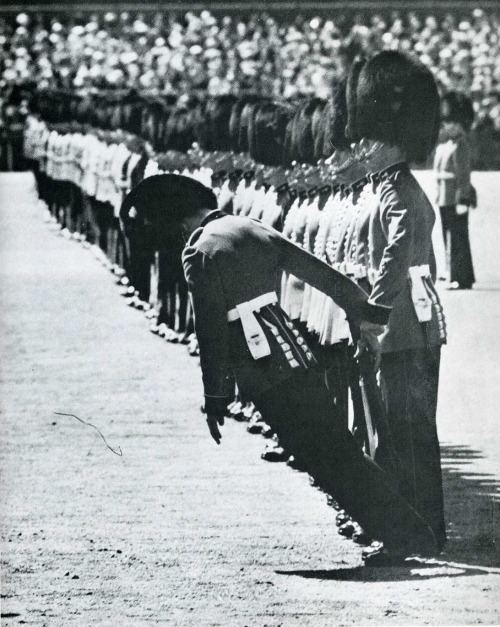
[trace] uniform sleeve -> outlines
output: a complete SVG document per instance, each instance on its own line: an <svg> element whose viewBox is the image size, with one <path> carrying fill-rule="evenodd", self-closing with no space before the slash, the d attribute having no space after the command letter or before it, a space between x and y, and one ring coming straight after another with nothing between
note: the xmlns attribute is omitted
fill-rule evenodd
<svg viewBox="0 0 500 627"><path fill-rule="evenodd" d="M200 358L205 398L205 409L207 414L224 415L228 405L234 398L235 385L229 366L229 340L227 316L224 295L218 271L215 262L203 253L193 248L186 248L183 254L183 262L184 272L191 296L195 320L195 328L200 350Z"/></svg>
<svg viewBox="0 0 500 627"><path fill-rule="evenodd" d="M382 305L369 303L367 294L353 281L310 253L300 248L277 233L275 241L280 253L280 264L283 269L331 297L337 305L343 309L350 320L358 323L364 320L380 324L386 324L391 310Z"/></svg>
<svg viewBox="0 0 500 627"><path fill-rule="evenodd" d="M371 292L369 302L391 308L395 300L405 286L408 280L408 270L410 266L412 245L414 240L413 223L410 205L391 184L386 184L381 190L380 198L381 206L380 217L382 228L387 237L387 241L378 270L378 275Z"/></svg>

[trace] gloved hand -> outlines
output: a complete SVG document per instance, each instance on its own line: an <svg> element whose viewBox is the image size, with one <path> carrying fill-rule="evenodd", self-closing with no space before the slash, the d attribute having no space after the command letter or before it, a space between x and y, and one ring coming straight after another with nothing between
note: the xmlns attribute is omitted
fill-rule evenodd
<svg viewBox="0 0 500 627"><path fill-rule="evenodd" d="M380 366L381 354L381 349L378 337L380 335L384 332L386 326L366 321L362 321L359 328L360 336L357 345L357 349L354 356L357 360L367 350L373 358L375 371L378 371Z"/></svg>
<svg viewBox="0 0 500 627"><path fill-rule="evenodd" d="M209 430L212 437L218 445L220 443L222 436L219 429L219 424L221 427L224 423L224 416L216 416L212 414L208 414L206 419Z"/></svg>

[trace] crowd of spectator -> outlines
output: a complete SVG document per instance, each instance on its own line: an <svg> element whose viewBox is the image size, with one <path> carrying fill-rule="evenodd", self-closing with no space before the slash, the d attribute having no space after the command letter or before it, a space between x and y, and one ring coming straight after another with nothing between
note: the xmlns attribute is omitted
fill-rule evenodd
<svg viewBox="0 0 500 627"><path fill-rule="evenodd" d="M386 49L404 50L418 55L423 63L431 68L442 90L457 90L469 93L474 100L476 127L482 135L500 134L500 14L476 9L466 15L422 16L415 11L393 13L388 17L380 15L346 15L332 10L330 18L280 15L215 16L209 12L176 14L165 12L134 14L126 12L79 15L68 12L61 16L38 13L22 13L0 23L0 92L5 95L15 85L33 83L40 87L62 88L84 92L95 89L132 88L153 93L184 94L199 90L212 95L250 91L285 98L306 94L327 98L333 82L343 76L356 55Z"/></svg>

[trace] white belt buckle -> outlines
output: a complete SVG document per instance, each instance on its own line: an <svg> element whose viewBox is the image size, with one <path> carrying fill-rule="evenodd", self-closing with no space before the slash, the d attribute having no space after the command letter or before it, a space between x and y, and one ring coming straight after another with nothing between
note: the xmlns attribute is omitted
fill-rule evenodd
<svg viewBox="0 0 500 627"><path fill-rule="evenodd" d="M264 306L277 302L277 296L275 292L269 292L249 301L240 304L228 312L228 321L230 322L239 319L241 320L243 330L248 347L254 359L259 359L271 354L271 350L266 336L260 324L255 316L255 312L260 310Z"/></svg>
<svg viewBox="0 0 500 627"><path fill-rule="evenodd" d="M430 277L430 269L428 263L420 266L414 266L409 268L409 275L411 283L411 289L412 299L419 322L429 322L432 318L432 302L427 291L424 281L424 278Z"/></svg>
<svg viewBox="0 0 500 627"><path fill-rule="evenodd" d="M254 314L254 310L250 301L236 306L248 347L254 359L258 359L270 355L271 351L270 347L264 332Z"/></svg>

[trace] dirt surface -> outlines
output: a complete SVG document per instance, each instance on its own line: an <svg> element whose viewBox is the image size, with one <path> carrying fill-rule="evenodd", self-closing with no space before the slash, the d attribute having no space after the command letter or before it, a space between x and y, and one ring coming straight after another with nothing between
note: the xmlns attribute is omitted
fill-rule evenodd
<svg viewBox="0 0 500 627"><path fill-rule="evenodd" d="M361 565L360 548L336 535L334 516L323 495L311 487L306 476L281 465L261 461L265 439L247 434L244 425L228 421L220 448L211 441L199 409L202 385L196 360L188 356L185 347L171 345L150 334L143 315L125 305L110 275L85 248L50 232L37 205L30 174L0 175L1 403L2 625L66 626L115 625L243 626L438 625L498 624L500 605L499 508L495 493L500 475L498 443L500 283L495 245L500 234L500 217L492 188L489 198L478 185L481 207L472 218L471 232L477 273L482 280L474 291L444 294L451 338L444 354L439 423L443 450L445 492L450 541L447 551L439 562L409 563L407 568L366 569ZM95 429L53 412L72 413L98 427L118 456L111 451Z"/></svg>

